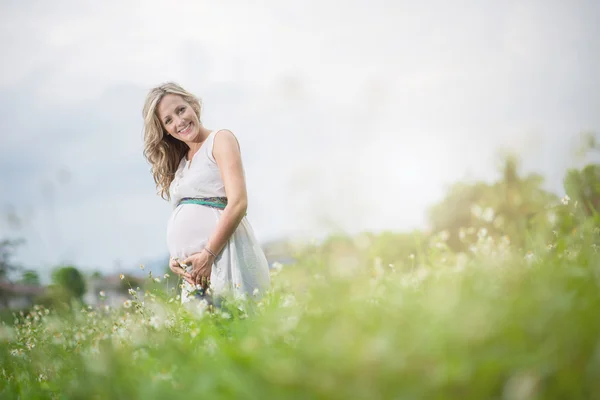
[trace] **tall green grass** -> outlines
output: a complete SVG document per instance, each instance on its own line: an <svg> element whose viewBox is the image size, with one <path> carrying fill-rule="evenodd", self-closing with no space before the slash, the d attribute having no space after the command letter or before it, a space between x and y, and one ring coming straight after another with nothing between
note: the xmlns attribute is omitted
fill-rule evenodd
<svg viewBox="0 0 600 400"><path fill-rule="evenodd" d="M382 263L380 259L368 264L351 263L347 258L334 259L314 248L295 265L273 272L273 290L247 303L228 302L221 310L211 312L197 302L181 306L176 299L149 293L143 299L133 298L129 308L109 309L78 309L67 315L38 307L29 314L16 315L14 325L0 327L0 398L115 399L190 399L203 398L258 399L268 398L387 399L600 399L600 257L598 250L599 231L591 225L584 225L572 234L561 237L544 235L525 249L513 249L507 241L482 234L467 254L453 254L439 237L406 262L407 268Z"/></svg>

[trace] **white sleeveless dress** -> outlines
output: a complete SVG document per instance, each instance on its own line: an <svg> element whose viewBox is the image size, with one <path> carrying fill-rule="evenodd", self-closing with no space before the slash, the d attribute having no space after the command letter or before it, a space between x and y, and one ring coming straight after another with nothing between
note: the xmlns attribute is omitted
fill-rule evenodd
<svg viewBox="0 0 600 400"><path fill-rule="evenodd" d="M205 141L192 158L191 163L183 156L170 187L171 201L174 208L167 227L167 244L171 257L182 261L189 256L202 250L213 232L224 210L197 204L188 204L176 205L183 197L226 197L225 189L218 166L213 155L214 138L220 130L215 130L210 133ZM214 295L232 294L235 298L252 296L256 289L261 293L269 288L270 282L268 262L262 249L257 241L248 219L244 217L213 264L211 275L211 289ZM184 280L182 292L182 304L187 302L192 298L187 294L194 289Z"/></svg>

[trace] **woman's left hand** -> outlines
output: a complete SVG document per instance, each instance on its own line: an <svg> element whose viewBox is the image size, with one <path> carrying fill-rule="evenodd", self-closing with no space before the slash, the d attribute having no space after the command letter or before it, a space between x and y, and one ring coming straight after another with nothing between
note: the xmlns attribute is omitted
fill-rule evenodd
<svg viewBox="0 0 600 400"><path fill-rule="evenodd" d="M204 289L208 288L212 269L212 265L214 261L214 256L204 250L200 251L202 252L192 254L192 255L184 260L184 263L188 265L192 264L192 269L190 273L192 280L197 284L201 285Z"/></svg>

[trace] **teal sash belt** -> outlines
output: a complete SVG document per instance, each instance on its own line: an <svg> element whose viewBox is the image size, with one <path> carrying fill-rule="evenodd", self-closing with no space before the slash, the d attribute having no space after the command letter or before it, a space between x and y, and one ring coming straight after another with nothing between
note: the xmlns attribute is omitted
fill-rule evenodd
<svg viewBox="0 0 600 400"><path fill-rule="evenodd" d="M224 209L227 204L227 197L219 197L197 198L192 198L186 197L188 198L183 198L179 201L178 206L184 204L193 204L204 205L215 208Z"/></svg>

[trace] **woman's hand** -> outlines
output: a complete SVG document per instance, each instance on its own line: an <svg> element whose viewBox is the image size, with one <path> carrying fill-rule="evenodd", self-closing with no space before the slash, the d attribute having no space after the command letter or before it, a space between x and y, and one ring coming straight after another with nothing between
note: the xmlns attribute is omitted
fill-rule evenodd
<svg viewBox="0 0 600 400"><path fill-rule="evenodd" d="M172 272L181 277L185 280L192 285L194 285L191 275L187 272L185 270L183 267L181 267L178 261L172 258L170 260L169 266Z"/></svg>
<svg viewBox="0 0 600 400"><path fill-rule="evenodd" d="M205 289L209 286L212 267L214 260L214 256L213 256L205 250L194 254L187 258L184 262L186 265L192 264L191 279L195 284L201 285L201 287Z"/></svg>

